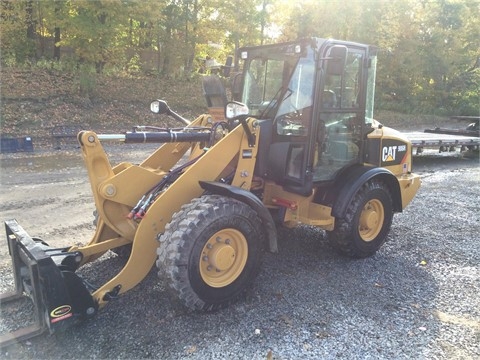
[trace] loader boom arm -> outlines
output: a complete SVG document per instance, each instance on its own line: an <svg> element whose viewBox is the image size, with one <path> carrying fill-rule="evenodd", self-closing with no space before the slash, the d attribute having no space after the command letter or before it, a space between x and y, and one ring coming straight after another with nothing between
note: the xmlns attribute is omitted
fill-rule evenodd
<svg viewBox="0 0 480 360"><path fill-rule="evenodd" d="M33 325L0 336L0 347L41 334L47 330L51 332L68 327L80 320L94 316L106 303L132 288L144 279L151 269L157 257L158 239L175 212L179 211L183 205L200 196L205 191L199 183L203 181L222 182L224 177L228 177L230 186L250 190L255 163L257 143L252 144L252 138L257 140L259 131L254 118L248 119L242 125L230 129L224 121L220 126L207 115L202 115L189 125L185 131L186 136L172 136L165 134L171 132L127 136L134 142L147 138L167 141L139 165L122 163L112 167L99 139L112 140L112 135L105 136L89 131L80 132L78 138L87 170L98 215L95 233L86 245L56 249L33 239L13 219L5 222L8 242L14 272L15 291L0 295L1 304L18 299L26 295L33 301L36 321ZM118 274L98 288L74 272L81 266L96 259L107 251L130 244L132 248L128 261ZM151 200L144 209L144 215L137 217L131 216L132 210L148 193ZM120 137L115 140L127 141Z"/></svg>
<svg viewBox="0 0 480 360"><path fill-rule="evenodd" d="M82 151L89 175L96 206L99 216L97 231L87 246L69 249L84 253L84 262L93 260L101 254L91 250L96 248L105 251L101 244L108 241L108 249L132 242L132 249L130 257L124 268L113 278L91 295L101 308L110 299L127 291L139 283L149 272L156 260L156 250L158 246L157 236L162 233L175 212L179 211L182 205L201 195L204 191L198 181L217 181L234 171L232 185L247 189L251 187L257 146L249 146L249 137L243 126L237 126L211 147L206 149L197 143L168 143L163 145L140 165L135 165L124 163L112 168L96 134L92 132L84 132L79 135ZM190 159L199 157L192 165L186 168L176 180L160 193L141 220L128 219L127 215L144 193L168 174L171 169L185 154L190 149ZM252 135L257 131L254 118L245 121ZM204 125L207 117L201 116L191 126Z"/></svg>

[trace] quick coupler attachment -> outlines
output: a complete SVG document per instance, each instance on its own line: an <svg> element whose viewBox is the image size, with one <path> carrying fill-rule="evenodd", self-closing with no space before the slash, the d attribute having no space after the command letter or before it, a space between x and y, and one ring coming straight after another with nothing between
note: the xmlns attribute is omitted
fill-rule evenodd
<svg viewBox="0 0 480 360"><path fill-rule="evenodd" d="M41 241L32 239L14 219L5 222L7 241L12 262L15 288L13 292L0 294L0 305L4 307L7 302L15 301L26 296L33 302L35 320L34 324L11 332L0 335L0 348L41 334L47 330L51 333L63 330L79 321L95 315L98 309L98 305L91 296L88 285L75 273L75 264L81 261L81 253L69 253L61 249L51 249Z"/></svg>

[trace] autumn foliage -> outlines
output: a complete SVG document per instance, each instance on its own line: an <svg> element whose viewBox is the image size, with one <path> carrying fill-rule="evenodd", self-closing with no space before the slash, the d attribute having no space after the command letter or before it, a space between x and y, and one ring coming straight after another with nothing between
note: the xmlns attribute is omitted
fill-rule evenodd
<svg viewBox="0 0 480 360"><path fill-rule="evenodd" d="M201 91L200 76L209 69L204 66L207 55L222 63L241 46L262 44L311 36L343 39L377 45L380 49L377 74L376 109L407 113L411 115L428 114L439 116L458 115L478 115L480 100L480 50L478 43L480 24L480 6L477 0L444 0L440 1L406 0L393 1L379 0L305 0L294 2L275 0L245 0L241 2L217 0L94 0L56 0L44 1L22 0L0 0L0 27L2 119L1 130L3 134L16 134L33 127L45 132L59 122L73 122L101 130L158 120L148 118L148 103L154 98L165 98L186 115L192 117L203 111L205 106Z"/></svg>

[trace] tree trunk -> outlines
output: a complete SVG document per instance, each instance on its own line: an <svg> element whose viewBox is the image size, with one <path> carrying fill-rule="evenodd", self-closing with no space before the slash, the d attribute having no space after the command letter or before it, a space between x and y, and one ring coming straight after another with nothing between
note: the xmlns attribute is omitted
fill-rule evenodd
<svg viewBox="0 0 480 360"><path fill-rule="evenodd" d="M54 32L54 41L53 58L55 61L59 61L61 56L61 47L58 45L56 44L60 41L61 37L60 29L59 27L55 27Z"/></svg>
<svg viewBox="0 0 480 360"><path fill-rule="evenodd" d="M61 34L60 27L56 26L55 25L54 32L54 43L53 54L53 58L55 61L59 61L61 56L61 49L59 45L56 45L60 42L61 38ZM55 6L54 11L56 20L57 22L60 14L60 5L58 1L55 1Z"/></svg>
<svg viewBox="0 0 480 360"><path fill-rule="evenodd" d="M34 1L30 0L26 2L26 9L25 7L26 15L27 34L27 38L31 40L35 40L35 22L33 18L33 2Z"/></svg>

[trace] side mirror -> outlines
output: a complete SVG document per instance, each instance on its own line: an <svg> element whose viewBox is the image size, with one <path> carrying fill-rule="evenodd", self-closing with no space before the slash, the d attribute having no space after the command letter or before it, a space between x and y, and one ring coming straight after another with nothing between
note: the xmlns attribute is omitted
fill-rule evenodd
<svg viewBox="0 0 480 360"><path fill-rule="evenodd" d="M188 126L191 122L170 109L166 102L163 100L154 100L150 105L150 109L153 113L160 114L166 114L170 116Z"/></svg>
<svg viewBox="0 0 480 360"><path fill-rule="evenodd" d="M335 45L331 47L327 55L326 71L327 75L342 75L346 64L347 54L348 51L346 46L341 45Z"/></svg>
<svg viewBox="0 0 480 360"><path fill-rule="evenodd" d="M162 100L154 100L150 105L150 109L153 113L160 114L170 114L171 111L166 102Z"/></svg>
<svg viewBox="0 0 480 360"><path fill-rule="evenodd" d="M232 102L227 103L225 113L227 119L232 120L242 115L248 115L249 111L248 106L239 102L234 101Z"/></svg>

